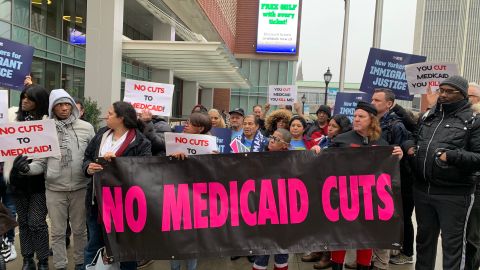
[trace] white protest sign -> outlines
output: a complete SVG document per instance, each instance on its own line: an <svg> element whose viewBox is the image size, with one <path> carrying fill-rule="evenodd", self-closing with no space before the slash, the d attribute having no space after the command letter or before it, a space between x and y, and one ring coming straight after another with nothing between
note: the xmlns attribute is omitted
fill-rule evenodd
<svg viewBox="0 0 480 270"><path fill-rule="evenodd" d="M8 121L8 90L0 90L0 124L7 123Z"/></svg>
<svg viewBox="0 0 480 270"><path fill-rule="evenodd" d="M297 86L293 85L270 85L269 88L269 96L268 103L272 105L292 105L296 102L297 94Z"/></svg>
<svg viewBox="0 0 480 270"><path fill-rule="evenodd" d="M428 86L430 86L432 91L436 91L439 87L440 82L453 75L458 75L458 69L457 65L453 63L435 62L423 62L405 66L406 74L406 78L408 82L408 87L410 95L419 94L425 94Z"/></svg>
<svg viewBox="0 0 480 270"><path fill-rule="evenodd" d="M50 119L48 120L34 121L14 122L6 124L0 124L0 162L13 159L17 156L22 154L27 156L30 158L40 158L60 155L60 149L54 120Z"/></svg>
<svg viewBox="0 0 480 270"><path fill-rule="evenodd" d="M163 135L165 135L166 151L167 156L177 152L181 152L190 155L212 154L214 151L218 151L217 143L217 139L215 136L181 133L174 133L167 132Z"/></svg>
<svg viewBox="0 0 480 270"><path fill-rule="evenodd" d="M144 110L150 110L153 115L166 116L170 116L172 109L172 101L174 89L174 85L134 80L127 79L125 82L125 90L124 101L131 103L138 113Z"/></svg>

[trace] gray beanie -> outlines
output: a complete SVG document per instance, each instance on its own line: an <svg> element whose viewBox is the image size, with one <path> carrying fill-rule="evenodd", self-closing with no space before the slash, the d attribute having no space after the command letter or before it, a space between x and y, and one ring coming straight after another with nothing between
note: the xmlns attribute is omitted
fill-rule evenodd
<svg viewBox="0 0 480 270"><path fill-rule="evenodd" d="M62 103L67 103L72 104L73 107L72 100L70 98L66 97L62 97L56 100L55 101L53 104L52 108L56 105Z"/></svg>
<svg viewBox="0 0 480 270"><path fill-rule="evenodd" d="M448 78L441 82L439 86L446 85L452 86L453 87L461 92L461 93L464 97L468 97L468 81L464 78L460 76L456 75L455 75Z"/></svg>

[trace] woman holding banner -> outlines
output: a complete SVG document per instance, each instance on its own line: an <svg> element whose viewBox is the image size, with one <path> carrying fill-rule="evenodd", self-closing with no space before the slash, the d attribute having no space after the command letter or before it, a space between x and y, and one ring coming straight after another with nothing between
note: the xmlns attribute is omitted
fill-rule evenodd
<svg viewBox="0 0 480 270"><path fill-rule="evenodd" d="M12 191L18 217L20 242L21 253L23 257L23 264L22 268L27 270L36 269L34 258L35 253L38 261L38 269L48 269L49 244L48 227L46 220L47 212L45 188L45 179L43 174L39 175L29 176L25 175L29 170L27 157L22 155L15 158L14 162L5 162L4 167L4 176ZM18 111L15 120L19 122L41 120L48 117L49 94L42 86L34 85L29 82L21 94ZM14 252L14 245L11 251Z"/></svg>
<svg viewBox="0 0 480 270"><path fill-rule="evenodd" d="M99 130L88 146L85 152L83 167L86 176L91 177L96 173L104 169L98 161L98 157L102 157L109 162L113 158L123 156L151 156L151 142L139 131L139 127L143 124L137 118L135 110L130 103L118 101L114 103L108 110L106 122L107 126ZM86 205L87 213L87 225L89 233L89 239L85 251L85 265L91 264L98 250L105 246L101 225L98 218L98 206L96 202L94 190L93 179L87 187ZM136 262L122 262L119 267L123 270L131 270L137 268Z"/></svg>
<svg viewBox="0 0 480 270"><path fill-rule="evenodd" d="M357 105L354 115L353 130L339 135L334 138L331 147L355 147L378 146L388 146L389 144L381 138L381 128L377 116L377 110L372 104L360 101ZM357 250L357 269L370 269L370 267L372 256L372 249L363 249L361 250ZM332 269L334 270L343 269L343 265L346 252L345 250L331 252ZM403 156L403 153L399 146L395 146L392 154L398 156L400 160Z"/></svg>

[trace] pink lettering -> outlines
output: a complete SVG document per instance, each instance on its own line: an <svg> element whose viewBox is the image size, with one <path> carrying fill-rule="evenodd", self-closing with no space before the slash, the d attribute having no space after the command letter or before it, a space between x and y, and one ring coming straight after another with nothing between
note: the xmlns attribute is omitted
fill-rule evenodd
<svg viewBox="0 0 480 270"><path fill-rule="evenodd" d="M394 213L394 204L391 192L392 192L391 179L390 175L386 174L381 174L378 178L376 187L378 196L383 203L385 207L378 206L378 212L380 220L386 221L391 219Z"/></svg>
<svg viewBox="0 0 480 270"><path fill-rule="evenodd" d="M122 191L121 187L113 187L114 193L114 198L112 197L111 188L109 187L102 187L102 211L103 223L105 227L106 232L110 233L112 229L111 226L112 218L114 225L114 232L124 232L123 209L122 195Z"/></svg>
<svg viewBox="0 0 480 270"><path fill-rule="evenodd" d="M186 230L192 229L191 214L189 194L188 184L178 184L178 197L175 196L175 185L167 184L169 185L164 185L164 198L163 202L162 225L162 231L171 231L171 225L173 222L173 230L180 230L182 221L183 219L183 229Z"/></svg>
<svg viewBox="0 0 480 270"><path fill-rule="evenodd" d="M278 198L279 200L278 205L280 220L280 224L288 224L287 198L286 183L285 179L278 179Z"/></svg>
<svg viewBox="0 0 480 270"><path fill-rule="evenodd" d="M258 225L265 225L267 219L270 219L271 224L279 224L277 209L271 181L270 179L265 179L261 181L260 199L259 203L258 220Z"/></svg>
<svg viewBox="0 0 480 270"><path fill-rule="evenodd" d="M221 184L216 182L208 183L209 194L210 216L210 227L213 228L221 227L225 224L228 217L228 196L224 186ZM220 211L217 209L220 205Z"/></svg>
<svg viewBox="0 0 480 270"><path fill-rule="evenodd" d="M126 195L125 202L125 214L128 226L133 232L137 233L142 231L144 227L146 222L147 212L147 208L145 195L141 187L137 186L132 186L128 191ZM133 205L135 201L137 202L138 212L137 218L135 220Z"/></svg>
<svg viewBox="0 0 480 270"><path fill-rule="evenodd" d="M238 189L237 182L235 181L231 181L230 184L230 207L231 219L231 223L232 227L240 226L239 225L239 216L238 207L239 209L238 202Z"/></svg>
<svg viewBox="0 0 480 270"><path fill-rule="evenodd" d="M358 183L358 176L349 176L350 182L350 191L351 207L349 207L349 200L346 176L339 176L339 182L340 204L340 208L342 215L346 220L351 221L355 220L359 214L359 204Z"/></svg>
<svg viewBox="0 0 480 270"><path fill-rule="evenodd" d="M208 228L208 217L204 216L202 216L202 212L206 210L207 210L207 200L202 198L202 195L207 193L207 184L205 183L194 183L193 186L193 204L194 224L194 228L198 229L201 228Z"/></svg>
<svg viewBox="0 0 480 270"><path fill-rule="evenodd" d="M247 225L251 226L255 226L257 223L257 213L256 211L252 212L250 212L249 203L249 195L251 192L255 192L255 181L253 180L247 180L243 185L240 192L240 209L243 219Z"/></svg>
<svg viewBox="0 0 480 270"><path fill-rule="evenodd" d="M373 175L360 175L359 178L359 186L361 186L363 191L364 202L365 218L367 220L374 220L373 207L372 188L375 184L375 176Z"/></svg>
<svg viewBox="0 0 480 270"><path fill-rule="evenodd" d="M306 188L303 182L296 178L289 178L288 181L289 203L290 207L290 220L291 224L295 224L302 223L306 218L308 213L309 203L308 193ZM297 201L299 197L300 201Z"/></svg>
<svg viewBox="0 0 480 270"><path fill-rule="evenodd" d="M331 197L330 197L332 188L333 189L338 189L336 176L329 176L325 181L322 190L322 203L324 212L326 216L329 220L333 222L337 222L339 219L339 210L338 208L334 209L333 208L331 204Z"/></svg>

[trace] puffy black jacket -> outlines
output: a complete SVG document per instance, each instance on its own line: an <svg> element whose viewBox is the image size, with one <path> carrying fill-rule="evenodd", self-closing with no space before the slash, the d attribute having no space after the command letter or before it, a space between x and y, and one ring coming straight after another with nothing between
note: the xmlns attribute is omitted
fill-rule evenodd
<svg viewBox="0 0 480 270"><path fill-rule="evenodd" d="M420 123L418 131L413 141L408 141L403 145L406 152L411 146L416 146L416 151L413 164L414 164L416 176L415 186L426 192L433 194L450 194L465 195L469 194L473 191L476 181L474 174L480 167L480 120L474 117L470 104L465 100L459 102L448 104L437 104L423 119ZM446 151L447 161L445 162L440 160L439 155Z"/></svg>
<svg viewBox="0 0 480 270"><path fill-rule="evenodd" d="M87 172L88 167L90 163L94 162L99 157L100 147L104 133L110 130L109 128L105 127L99 130L95 136L90 142L85 152L83 163L83 169L85 176L91 178L87 187L86 202L87 215L91 213L91 208L94 202L93 193L93 183L92 178ZM151 143L137 128L135 138L129 145L124 152L122 156L151 156Z"/></svg>

